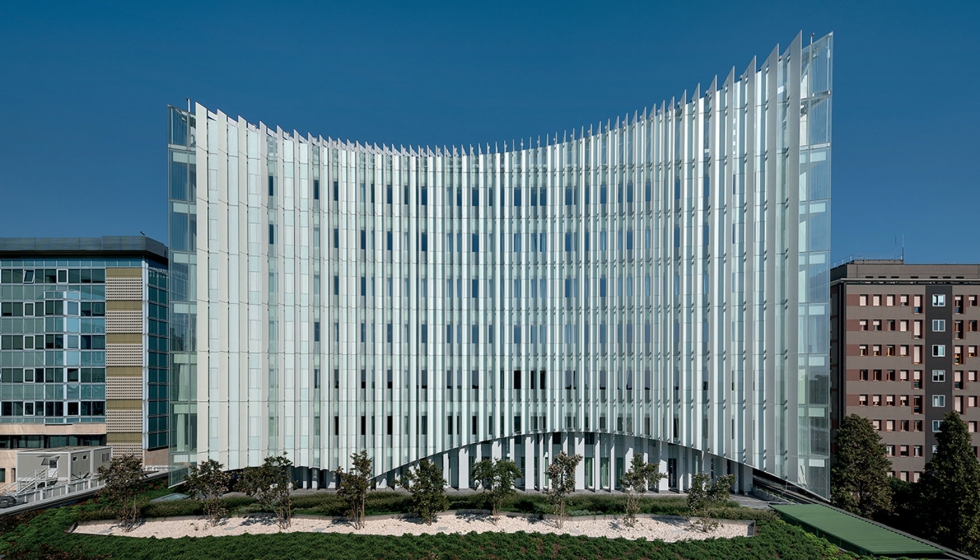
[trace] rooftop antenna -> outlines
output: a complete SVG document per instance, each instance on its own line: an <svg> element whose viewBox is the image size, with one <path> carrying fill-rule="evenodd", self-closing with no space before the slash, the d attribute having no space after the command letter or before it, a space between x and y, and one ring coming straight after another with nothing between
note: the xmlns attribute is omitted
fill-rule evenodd
<svg viewBox="0 0 980 560"><path fill-rule="evenodd" d="M189 97L185 97L185 98L187 102L187 112L190 113L191 111L191 102Z"/></svg>

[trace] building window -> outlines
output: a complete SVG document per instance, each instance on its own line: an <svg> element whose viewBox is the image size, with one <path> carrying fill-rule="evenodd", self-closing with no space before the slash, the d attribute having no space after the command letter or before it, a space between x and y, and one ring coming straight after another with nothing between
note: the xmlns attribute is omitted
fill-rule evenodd
<svg viewBox="0 0 980 560"><path fill-rule="evenodd" d="M873 302L873 306L881 306L881 295L873 295L872 302Z"/></svg>
<svg viewBox="0 0 980 560"><path fill-rule="evenodd" d="M859 305L862 306L867 306L868 304L868 296L866 295L860 295L859 298Z"/></svg>
<svg viewBox="0 0 980 560"><path fill-rule="evenodd" d="M881 404L881 396L879 395L872 395L872 406L880 406Z"/></svg>
<svg viewBox="0 0 980 560"><path fill-rule="evenodd" d="M942 422L941 420L933 420L932 423L932 432L936 433L940 431Z"/></svg>
<svg viewBox="0 0 980 560"><path fill-rule="evenodd" d="M881 345L873 345L872 350L872 355L875 356L882 356L882 352Z"/></svg>
<svg viewBox="0 0 980 560"><path fill-rule="evenodd" d="M932 307L945 307L945 294L932 294Z"/></svg>
<svg viewBox="0 0 980 560"><path fill-rule="evenodd" d="M888 294L890 295L886 295L886 306L894 306L895 304L895 296L892 294Z"/></svg>
<svg viewBox="0 0 980 560"><path fill-rule="evenodd" d="M860 395L859 394L858 402L859 406L867 406L868 404L868 396L864 394Z"/></svg>
<svg viewBox="0 0 980 560"><path fill-rule="evenodd" d="M894 456L895 454L895 449L894 445L887 445L886 448L886 455L890 457Z"/></svg>
<svg viewBox="0 0 980 560"><path fill-rule="evenodd" d="M932 357L945 357L945 345L932 345Z"/></svg>
<svg viewBox="0 0 980 560"><path fill-rule="evenodd" d="M932 332L945 332L945 320L941 319L936 319L932 321Z"/></svg>
<svg viewBox="0 0 980 560"><path fill-rule="evenodd" d="M922 457L923 455L923 447L920 445L917 445L913 446L913 456L918 457Z"/></svg>
<svg viewBox="0 0 980 560"><path fill-rule="evenodd" d="M861 344L859 348L859 355L862 356L868 356L868 345L865 344Z"/></svg>
<svg viewBox="0 0 980 560"><path fill-rule="evenodd" d="M901 306L909 306L909 297L906 293L906 295L900 295L899 301Z"/></svg>
<svg viewBox="0 0 980 560"><path fill-rule="evenodd" d="M932 400L932 406L935 408L941 408L945 407L945 395L933 395Z"/></svg>
<svg viewBox="0 0 980 560"><path fill-rule="evenodd" d="M868 381L869 379L869 374L868 370L864 369L860 370L859 371L859 380L862 381Z"/></svg>
<svg viewBox="0 0 980 560"><path fill-rule="evenodd" d="M945 382L945 370L932 370L932 378L933 382Z"/></svg>
<svg viewBox="0 0 980 560"><path fill-rule="evenodd" d="M881 331L882 329L882 323L880 319L874 319L872 323L872 330L875 331Z"/></svg>
<svg viewBox="0 0 980 560"><path fill-rule="evenodd" d="M868 329L868 322L866 319L862 319L860 320L859 321L859 329L857 330L863 331L867 331Z"/></svg>

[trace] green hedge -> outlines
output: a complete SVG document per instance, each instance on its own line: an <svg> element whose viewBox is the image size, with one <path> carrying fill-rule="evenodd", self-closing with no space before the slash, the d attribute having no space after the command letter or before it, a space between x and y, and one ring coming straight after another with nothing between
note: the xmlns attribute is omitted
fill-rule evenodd
<svg viewBox="0 0 980 560"><path fill-rule="evenodd" d="M624 513L624 500L623 496L600 495L576 495L569 500L568 513L573 516L604 515L620 515ZM320 492L292 497L294 513L341 517L345 515L346 507L341 499L333 492ZM404 514L410 511L411 499L409 494L400 492L376 491L368 494L366 502L366 515ZM147 503L142 510L142 517L149 518L202 515L202 508L195 499ZM641 498L640 514L688 516L689 512L684 497L673 496L659 497L650 496ZM549 514L553 511L544 496L536 494L523 494L509 497L502 505L502 511L530 514ZM722 519L756 520L765 517L765 513L740 507L734 502L729 502L726 506L712 511L711 516ZM237 496L222 498L225 509L231 514L241 514L271 512L259 506L253 498ZM449 509L490 509L483 494L469 494L450 494L449 499ZM82 505L79 521L87 521L113 519L113 513L97 502Z"/></svg>
<svg viewBox="0 0 980 560"><path fill-rule="evenodd" d="M854 556L840 553L825 541L807 534L800 528L777 521L761 522L756 537L672 543L655 541L577 537L564 535L477 533L462 535L384 536L304 533L170 539L149 539L70 534L64 532L77 518L81 508L74 506L48 510L0 537L0 554L6 554L6 560L21 560L39 558L57 558L198 559L278 558L391 559L456 558L462 560L492 557L514 559L531 559L561 557L592 558L706 559L710 558L812 560L835 557L850 558Z"/></svg>

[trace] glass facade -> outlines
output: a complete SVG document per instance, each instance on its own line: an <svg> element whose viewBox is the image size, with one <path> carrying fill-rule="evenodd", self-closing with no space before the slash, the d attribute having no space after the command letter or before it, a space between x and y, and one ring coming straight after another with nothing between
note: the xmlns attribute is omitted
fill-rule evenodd
<svg viewBox="0 0 980 560"><path fill-rule="evenodd" d="M543 488L547 461L561 450L584 454L578 485L597 489L614 487L633 453L641 453L671 475L665 486L685 489L694 471L735 472L749 484L755 468L825 496L829 493L828 354L831 35L805 46L799 36L782 55L777 47L765 62L653 109L558 137L476 148L395 148L298 135L196 107L192 113L171 107L168 114L171 277L171 460L176 481L184 465L214 457L231 469L260 464L266 455L287 452L304 483L332 484L328 471L346 464L351 453L368 449L381 484L423 456L440 460L451 486L466 487L474 460L507 456L520 463L524 488Z"/></svg>
<svg viewBox="0 0 980 560"><path fill-rule="evenodd" d="M113 445L115 453L137 453L168 448L170 414L167 389L169 347L168 324L169 303L166 247L150 239L125 237L85 239L0 239L0 450L85 445ZM0 470L11 470L13 455L0 452Z"/></svg>
<svg viewBox="0 0 980 560"><path fill-rule="evenodd" d="M4 423L52 424L105 423L105 261L84 262L49 259L1 259L0 264L0 383L0 420Z"/></svg>

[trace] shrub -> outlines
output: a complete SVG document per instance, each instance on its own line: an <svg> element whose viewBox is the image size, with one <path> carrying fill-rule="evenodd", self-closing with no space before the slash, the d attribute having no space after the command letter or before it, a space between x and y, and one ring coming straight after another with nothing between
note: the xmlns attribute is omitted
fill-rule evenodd
<svg viewBox="0 0 980 560"><path fill-rule="evenodd" d="M412 512L422 518L427 524L431 525L435 518L437 513L448 508L449 503L446 497L445 488L446 483L441 470L435 463L423 458L414 469L409 469L401 483L412 495Z"/></svg>
<svg viewBox="0 0 980 560"><path fill-rule="evenodd" d="M110 504L125 531L131 530L139 518L141 506L147 500L141 493L145 487L145 476L140 458L131 454L113 457L109 463L98 468L98 475L105 485L100 491L100 496Z"/></svg>
<svg viewBox="0 0 980 560"><path fill-rule="evenodd" d="M246 469L241 484L246 494L254 498L262 507L271 509L276 515L279 526L284 529L291 524L292 504L290 498L290 494L292 487L289 476L289 471L292 466L292 462L284 456L267 457L261 467L253 467Z"/></svg>
<svg viewBox="0 0 980 560"><path fill-rule="evenodd" d="M372 461L365 450L350 456L352 467L349 472L344 472L343 468L339 467L334 471L338 479L337 495L343 502L345 506L345 514L353 523L355 529L363 528L365 521L366 497L370 488L370 482L372 471Z"/></svg>
<svg viewBox="0 0 980 560"><path fill-rule="evenodd" d="M143 516L149 518L202 515L204 512L203 504L196 500L173 500L175 501L153 502L144 506L142 510Z"/></svg>
<svg viewBox="0 0 980 560"><path fill-rule="evenodd" d="M719 477L712 483L708 474L704 473L697 473L692 478L692 482L687 501L690 515L698 517L697 523L704 532L708 532L716 528L718 524L711 516L711 512L729 501L728 498L731 487L735 482L735 475L727 475Z"/></svg>
<svg viewBox="0 0 980 560"><path fill-rule="evenodd" d="M562 528L563 520L566 515L567 497L575 488L575 469L583 457L578 454L569 456L563 450L547 468L547 475L550 481L549 487L547 491L548 500L552 505L558 528Z"/></svg>
<svg viewBox="0 0 980 560"><path fill-rule="evenodd" d="M625 473L621 480L625 496L624 510L625 514L623 521L626 526L633 527L636 521L636 515L640 510L639 497L646 492L649 486L654 486L661 480L667 477L667 473L660 473L658 464L647 463L640 454L633 454L630 470Z"/></svg>
<svg viewBox="0 0 980 560"><path fill-rule="evenodd" d="M514 461L498 459L484 459L474 465L472 474L484 489L483 494L490 506L495 525L499 518L500 509L504 500L514 494L514 480L522 476L521 472Z"/></svg>
<svg viewBox="0 0 980 560"><path fill-rule="evenodd" d="M231 475L223 470L223 465L216 460L210 459L198 465L192 465L184 483L187 492L202 504L205 517L212 526L217 525L218 521L228 513L221 500L221 496L228 490Z"/></svg>

